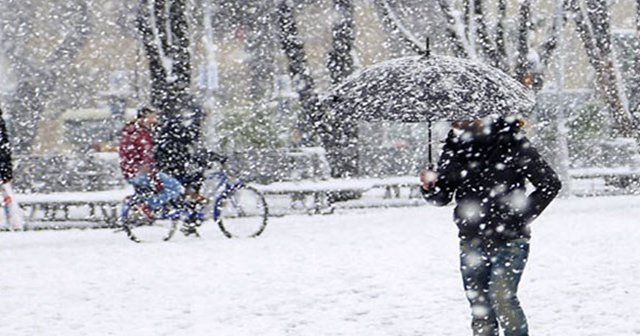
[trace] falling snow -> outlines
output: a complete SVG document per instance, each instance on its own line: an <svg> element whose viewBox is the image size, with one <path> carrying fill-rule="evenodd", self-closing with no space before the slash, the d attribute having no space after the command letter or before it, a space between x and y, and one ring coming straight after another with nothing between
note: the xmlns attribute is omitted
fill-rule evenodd
<svg viewBox="0 0 640 336"><path fill-rule="evenodd" d="M637 311L637 219L640 182L640 2L628 0L471 0L102 0L0 0L0 270L0 335L167 334L278 335L469 335L472 316L476 327L519 328L543 335L637 335L640 329L633 312ZM261 230L255 239L223 240L212 218L229 237L235 220L241 221L258 217ZM145 229L174 234L170 243L146 240L132 244ZM520 317L516 293L527 318Z"/></svg>

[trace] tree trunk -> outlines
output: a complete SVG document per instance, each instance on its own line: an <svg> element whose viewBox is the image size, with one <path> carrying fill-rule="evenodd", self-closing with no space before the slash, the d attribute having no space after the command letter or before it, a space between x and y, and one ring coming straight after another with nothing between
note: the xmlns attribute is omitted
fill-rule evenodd
<svg viewBox="0 0 640 336"><path fill-rule="evenodd" d="M580 37L583 42L590 64L594 67L596 76L596 87L597 91L609 107L610 113L615 126L616 132L623 136L636 136L635 123L623 102L622 92L619 84L611 50L610 34L609 30L610 22L606 1L598 0L589 0L589 11L594 11L598 13L590 13L591 24L585 17L582 9L576 0L570 0L569 8L574 12L574 20Z"/></svg>
<svg viewBox="0 0 640 336"><path fill-rule="evenodd" d="M290 5L288 0L278 2L276 12L281 46L288 60L289 66L287 67L294 86L297 90L303 113L298 118L298 128L302 135L302 145L311 145L315 143L315 134L320 132L319 128L321 124L322 114L319 98L316 92L315 83L311 74L311 71L307 63L307 58L304 44L300 38L294 13L294 9ZM318 134L322 137L324 134Z"/></svg>
<svg viewBox="0 0 640 336"><path fill-rule="evenodd" d="M529 31L531 23L531 0L523 0L521 3L519 13L519 22L517 46L517 51L515 73L516 80L522 83L530 88L533 83L525 83L525 76L529 75L531 68L528 60L529 48Z"/></svg>
<svg viewBox="0 0 640 336"><path fill-rule="evenodd" d="M186 94L191 84L191 57L189 47L190 43L189 28L186 15L186 0L174 0L171 5L169 13L170 17L170 32L172 36L172 51L171 55L174 60L174 70L176 78L175 82L176 90L181 96Z"/></svg>
<svg viewBox="0 0 640 336"><path fill-rule="evenodd" d="M142 42L148 58L151 81L151 104L159 111L159 121L161 133L168 129L169 123L183 122L184 117L183 113L188 111L190 130L196 134L194 141L199 138L204 117L204 112L189 91L191 83L191 64L189 30L186 14L187 9L185 0L141 0L137 20L137 27L142 38Z"/></svg>
<svg viewBox="0 0 640 336"><path fill-rule="evenodd" d="M148 59L151 83L151 103L158 112L158 130L156 137L154 154L159 169L175 176L185 176L192 158L189 153L191 148L201 140L204 110L189 91L191 84L191 65L189 29L186 13L186 0L141 0L137 20L137 25Z"/></svg>
<svg viewBox="0 0 640 336"><path fill-rule="evenodd" d="M354 61L352 55L353 46L355 42L354 6L352 0L334 0L334 7L337 14L337 18L334 23L332 29L333 36L332 49L329 53L327 65L332 80L332 84L336 85L341 82L353 72L354 68Z"/></svg>
<svg viewBox="0 0 640 336"><path fill-rule="evenodd" d="M506 0L499 0L498 5L498 15L499 15L496 27L496 50L497 54L500 59L501 68L505 73L509 73L509 64L507 54L506 42L505 37L505 23L507 19L507 7Z"/></svg>
<svg viewBox="0 0 640 336"><path fill-rule="evenodd" d="M163 110L164 110L164 103L168 96L168 84L166 80L168 75L168 71L163 64L163 55L160 54L167 44L162 40L166 40L166 30L160 29L154 26L165 22L164 10L160 14L156 14L158 5L162 0L155 1L151 11L149 0L141 0L141 2L137 18L137 27L141 35L144 48L147 55L149 66L151 85L150 97L152 105ZM166 27L166 23L162 27Z"/></svg>
<svg viewBox="0 0 640 336"><path fill-rule="evenodd" d="M634 46L634 55L632 76L630 86L630 95L629 99L630 103L630 110L638 119L640 116L640 0L636 0L636 28Z"/></svg>
<svg viewBox="0 0 640 336"><path fill-rule="evenodd" d="M333 0L337 18L334 23L332 29L333 34L332 49L329 53L327 67L330 73L333 85L338 85L354 71L354 61L352 55L352 51L355 40L354 5L352 0ZM331 176L337 178L355 176L359 174L359 166L358 125L354 123L346 123L342 119L331 125L334 132L339 132L342 136L334 134L332 143L326 143L325 147L328 159L331 164ZM351 193L337 193L331 197L337 200L351 199L357 196Z"/></svg>

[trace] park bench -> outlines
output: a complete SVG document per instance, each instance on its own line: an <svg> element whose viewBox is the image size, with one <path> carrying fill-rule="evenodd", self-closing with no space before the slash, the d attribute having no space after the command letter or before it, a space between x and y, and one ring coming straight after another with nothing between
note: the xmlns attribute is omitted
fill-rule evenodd
<svg viewBox="0 0 640 336"><path fill-rule="evenodd" d="M16 197L18 202L25 211L26 218L28 223L28 229L34 229L53 226L54 228L61 223L92 223L91 227L113 227L116 225L118 216L118 208L124 197L132 193L130 189L124 189L120 190L91 192L64 192L45 194L20 194Z"/></svg>
<svg viewBox="0 0 640 336"><path fill-rule="evenodd" d="M574 185L578 187L582 187L588 190L588 194L623 194L636 191L640 186L640 168L630 167L602 168L597 167L595 168L589 168L569 169L569 175Z"/></svg>
<svg viewBox="0 0 640 336"><path fill-rule="evenodd" d="M290 196L290 209L302 208L310 214L323 214L332 213L336 207L351 208L360 208L380 206L392 206L397 203L391 200L401 198L401 188L409 188L408 199L415 199L420 196L418 179L414 176L401 176L403 177L380 178L362 178L332 179L317 181L306 180L274 183L267 185L260 185L256 187L267 196ZM381 198L386 201L383 205L379 202L372 203L358 198L351 201L330 204L329 199L332 193L348 192L359 195L378 189L382 191ZM407 202L399 202L403 205L407 205Z"/></svg>
<svg viewBox="0 0 640 336"><path fill-rule="evenodd" d="M277 203L277 197L283 197L287 200L280 214L286 214L301 210L309 214L330 214L337 208L361 208L422 205L418 179L412 175L403 177L335 179L317 181L307 180L292 182L281 182L256 186L267 198L270 208ZM27 229L82 227L92 227L97 228L114 227L117 223L119 206L124 198L133 192L130 188L109 191L87 192L62 192L46 194L19 194L16 198L25 211L28 222ZM329 204L329 194L337 192L354 192L364 197L349 201Z"/></svg>

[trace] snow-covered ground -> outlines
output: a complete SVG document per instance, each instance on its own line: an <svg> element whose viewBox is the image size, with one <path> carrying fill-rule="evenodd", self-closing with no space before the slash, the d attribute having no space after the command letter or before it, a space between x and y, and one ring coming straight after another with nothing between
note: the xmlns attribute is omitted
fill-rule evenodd
<svg viewBox="0 0 640 336"><path fill-rule="evenodd" d="M211 224L205 228L201 239L176 239L168 243L135 244L109 230L82 230L0 233L0 335L414 335L470 335L470 319L459 276L456 231L451 220L451 208L424 207L413 208L378 209L324 216L291 216L272 219L263 237L249 240L228 240ZM615 336L640 335L640 225L640 196L559 200L535 223L530 260L521 285L521 299L529 320L532 335L610 335Z"/></svg>

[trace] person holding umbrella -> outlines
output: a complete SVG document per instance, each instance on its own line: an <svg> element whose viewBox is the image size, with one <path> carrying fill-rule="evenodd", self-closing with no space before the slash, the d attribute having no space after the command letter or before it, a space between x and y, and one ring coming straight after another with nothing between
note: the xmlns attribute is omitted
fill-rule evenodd
<svg viewBox="0 0 640 336"><path fill-rule="evenodd" d="M437 171L431 167L420 173L424 197L430 203L442 206L456 199L455 220L460 232L461 268L466 293L472 308L474 335L498 335L501 326L505 336L528 335L527 321L517 298L517 288L528 257L530 232L529 226L558 194L561 184L557 175L521 132L522 122L514 118L491 116L528 115L535 105L535 95L512 77L496 68L471 60L431 54L428 47L423 55L403 57L378 63L363 69L331 89L322 100L322 105L328 112L323 114L323 122L331 127L335 138L346 121L432 122L440 120L457 120L446 141ZM527 196L525 185L527 179L536 189Z"/></svg>
<svg viewBox="0 0 640 336"><path fill-rule="evenodd" d="M498 336L500 327L506 336L528 336L528 327L526 318L517 296L518 286L528 258L531 221L535 220L557 195L562 185L557 175L521 131L523 123L516 118L491 116L483 118L456 121L448 135L436 170L423 170L420 174L423 195L427 202L437 206L447 205L455 198L454 220L459 229L461 270L465 292L472 309L472 329L475 336ZM527 180L535 187L534 191L527 195L525 184Z"/></svg>

